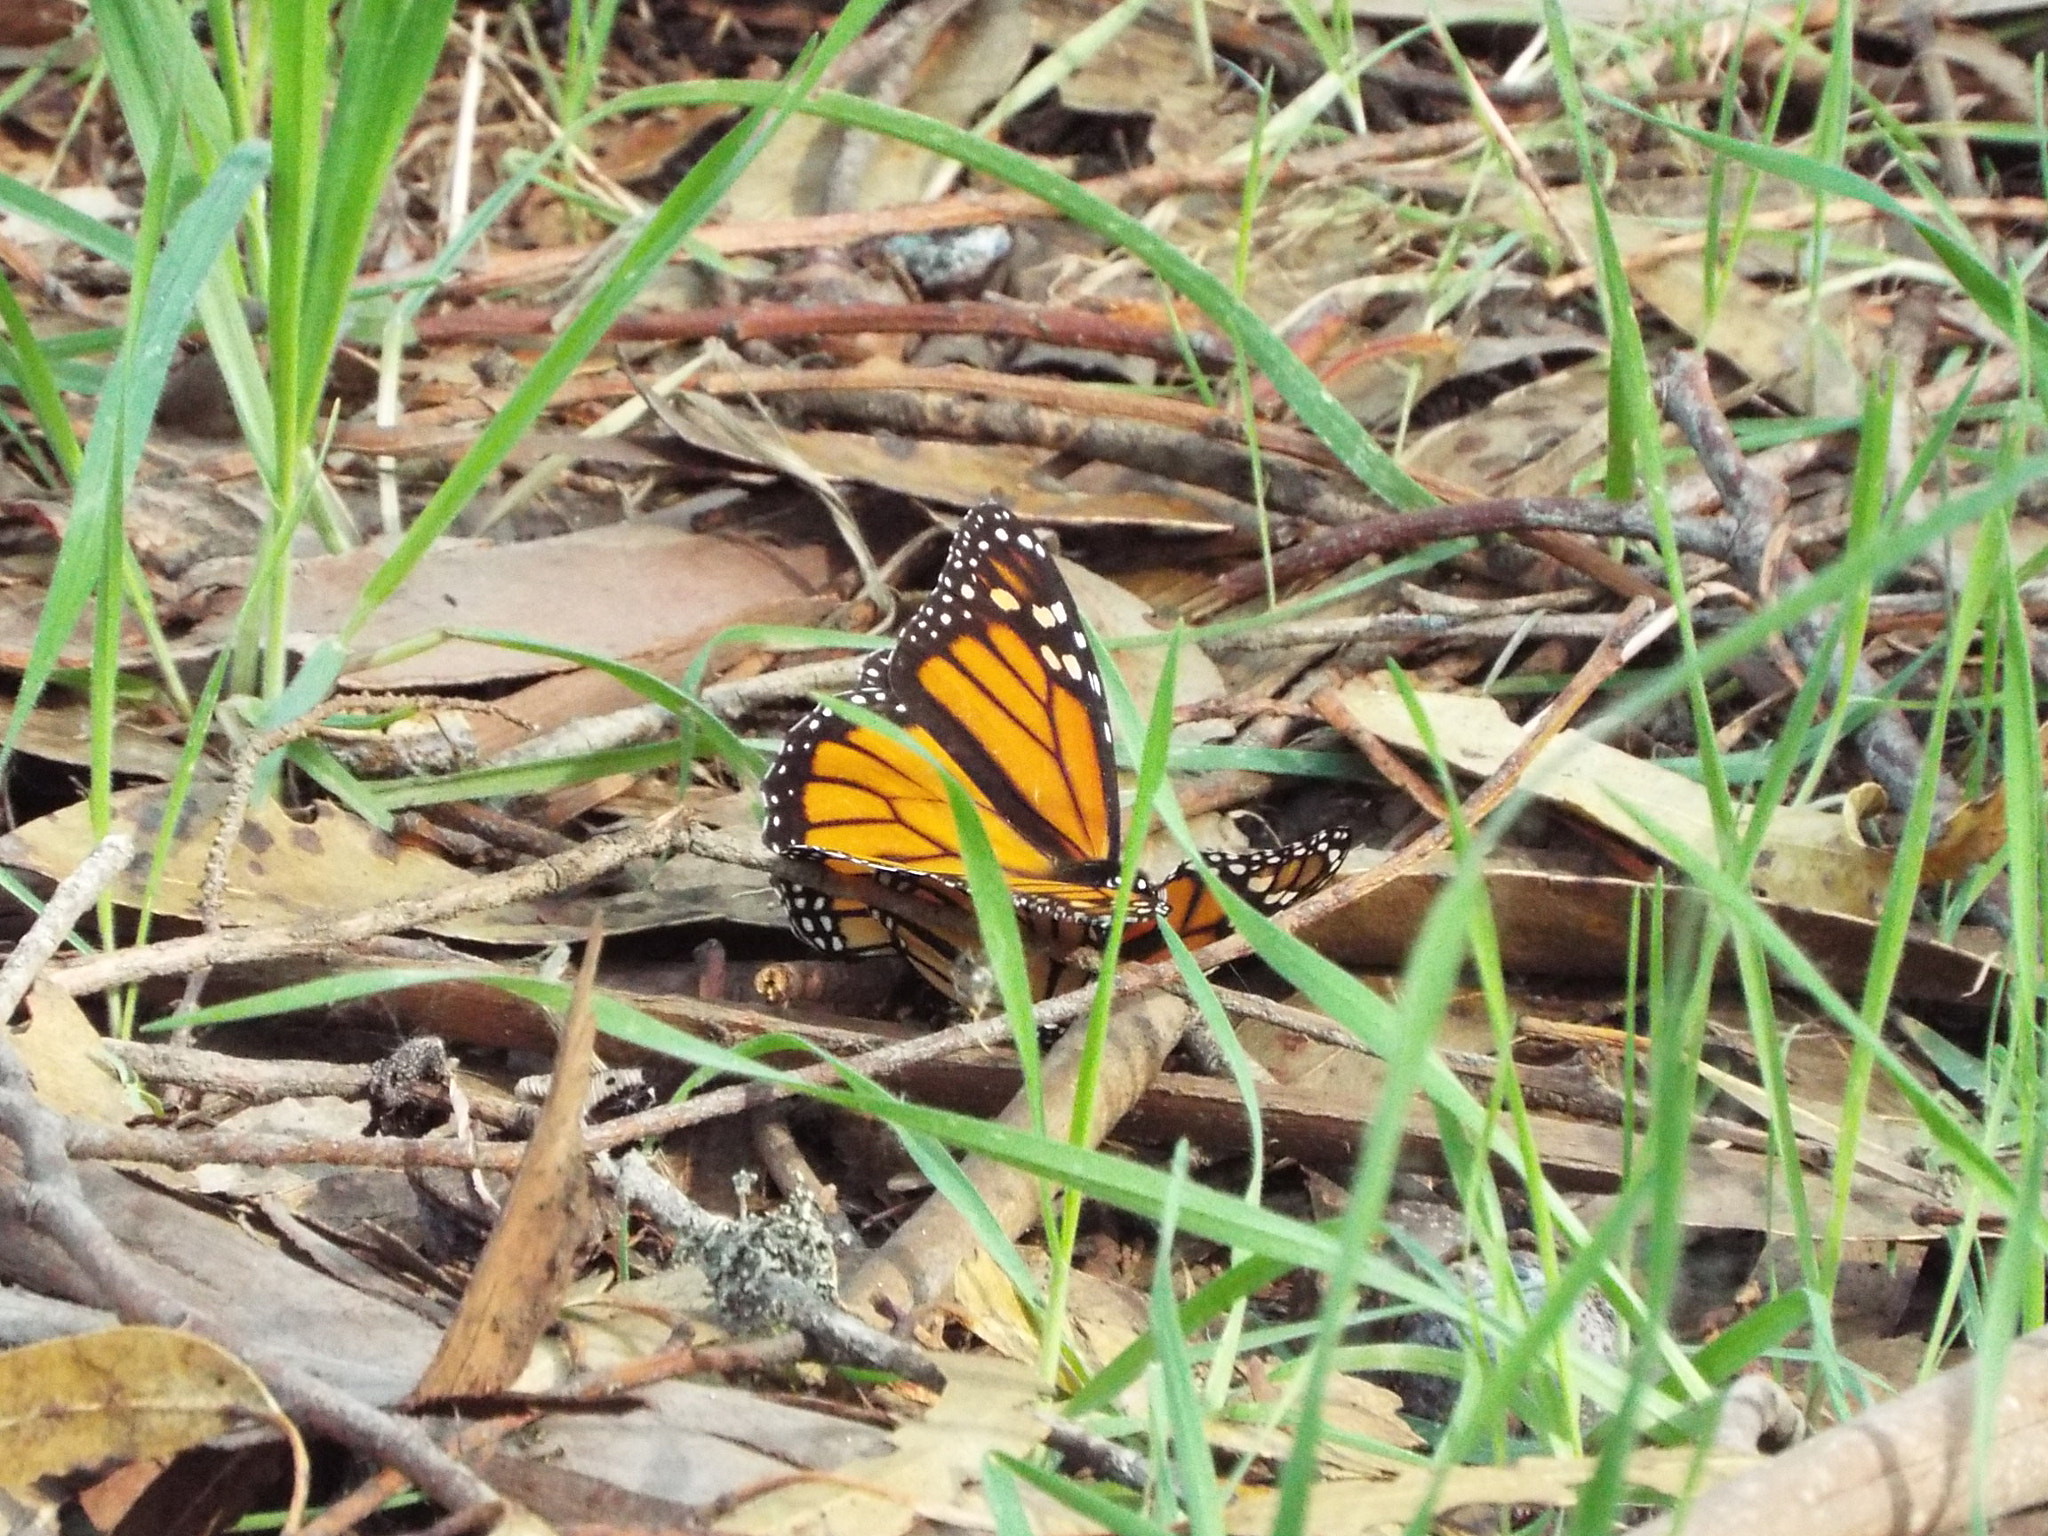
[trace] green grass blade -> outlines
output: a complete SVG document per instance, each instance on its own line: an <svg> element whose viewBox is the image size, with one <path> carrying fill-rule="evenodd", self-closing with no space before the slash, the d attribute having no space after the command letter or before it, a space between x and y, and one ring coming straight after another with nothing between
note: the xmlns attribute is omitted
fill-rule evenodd
<svg viewBox="0 0 2048 1536"><path fill-rule="evenodd" d="M579 648L534 640L506 631L455 629L447 632L452 636L517 651L569 661L609 676L650 702L660 705L707 739L716 755L744 779L757 779L765 766L762 756L739 739L725 722L689 693L642 668Z"/></svg>
<svg viewBox="0 0 2048 1536"><path fill-rule="evenodd" d="M268 147L258 143L238 146L172 227L160 257L150 265L146 287L137 298L138 320L110 378L103 425L88 440L74 491L73 506L5 737L0 740L0 763L11 754L21 730L97 587L107 517L134 477L171 361L200 287L232 239L242 213L268 166Z"/></svg>

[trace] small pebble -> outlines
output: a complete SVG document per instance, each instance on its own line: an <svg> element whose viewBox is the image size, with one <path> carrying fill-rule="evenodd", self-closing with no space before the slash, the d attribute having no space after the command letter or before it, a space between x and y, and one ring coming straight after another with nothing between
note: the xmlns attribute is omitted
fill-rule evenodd
<svg viewBox="0 0 2048 1536"><path fill-rule="evenodd" d="M901 235L890 238L884 245L927 298L951 298L981 291L996 268L1009 256L1014 243L1011 231L1004 225L982 225L963 229Z"/></svg>

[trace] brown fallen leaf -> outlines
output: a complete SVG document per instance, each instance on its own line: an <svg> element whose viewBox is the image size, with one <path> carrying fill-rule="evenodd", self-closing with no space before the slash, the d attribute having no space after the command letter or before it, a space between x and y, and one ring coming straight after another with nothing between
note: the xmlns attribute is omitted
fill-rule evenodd
<svg viewBox="0 0 2048 1536"><path fill-rule="evenodd" d="M1625 971L1632 923L1648 923L1649 906L1660 898L1654 887L1636 881L1491 866L1485 875L1507 970L1549 977L1614 977ZM1359 968L1398 968L1413 943L1429 905L1449 878L1448 862L1396 876L1363 900L1308 925L1301 937L1338 963ZM1996 953L1980 954L1964 947L1965 934L1950 943L1917 927L1909 938L1896 985L1898 997L1976 1008L1992 1007L2003 965ZM1879 925L1872 919L1766 901L1761 908L1833 985L1854 995L1866 973ZM1661 895L1666 925L1690 920L1698 893L1666 889ZM1353 872L1370 865L1370 856L1354 857Z"/></svg>
<svg viewBox="0 0 2048 1536"><path fill-rule="evenodd" d="M510 1388L523 1370L537 1341L554 1318L573 1278L574 1257L589 1223L591 1196L581 1132L592 1068L596 1024L592 996L602 935L592 928L556 1054L551 1086L499 1221L477 1263L454 1320L409 1401L415 1406L438 1399L487 1396Z"/></svg>
<svg viewBox="0 0 2048 1536"><path fill-rule="evenodd" d="M645 651L679 634L725 624L762 603L809 595L828 575L827 553L817 546L775 551L748 541L680 530L651 518L516 544L440 541L356 638L363 651L374 651L452 627L515 631L526 637L617 657ZM484 681L537 676L567 669L570 663L470 641L457 641L345 677L346 688L451 690ZM336 633L350 617L364 584L387 552L375 545L302 563L295 578L293 616L298 638ZM225 640L232 615L202 623L189 639Z"/></svg>
<svg viewBox="0 0 2048 1536"><path fill-rule="evenodd" d="M292 1447L295 1477L288 1529L296 1528L306 1498L307 1456L297 1431L250 1369L218 1346L191 1333L155 1327L121 1327L0 1352L0 1492L33 1496L40 1481L140 1459L163 1459L255 1421L274 1427Z"/></svg>
<svg viewBox="0 0 2048 1536"><path fill-rule="evenodd" d="M1926 885L1961 879L1973 868L1994 856L2003 847L2008 830L2005 785L2001 783L1987 794L1958 808L1949 818L1925 853L1921 873L1921 884Z"/></svg>
<svg viewBox="0 0 2048 1536"><path fill-rule="evenodd" d="M332 802L316 802L310 821L297 821L273 799L251 806L229 865L221 912L228 925L285 923L357 909L380 902L431 894L477 877L417 848L402 845ZM226 783L195 783L183 810L154 907L159 915L196 917L205 865L228 790ZM98 842L85 801L16 828L0 841L0 861L56 880L69 871ZM153 849L169 792L159 785L118 792L113 798L114 830L134 833L138 849ZM138 906L149 866L146 856L116 879L110 893L116 904Z"/></svg>

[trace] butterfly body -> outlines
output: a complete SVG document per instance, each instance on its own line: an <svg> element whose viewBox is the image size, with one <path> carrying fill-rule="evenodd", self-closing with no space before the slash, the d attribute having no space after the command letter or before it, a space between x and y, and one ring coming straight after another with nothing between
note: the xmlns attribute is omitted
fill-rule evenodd
<svg viewBox="0 0 2048 1536"><path fill-rule="evenodd" d="M877 903L777 881L796 933L828 955L855 955L896 948L945 992L973 942L972 906L947 777L963 786L1017 908L1040 996L1083 974L1066 962L1077 951L1104 943L1119 885L1123 846L1108 709L1102 684L1070 593L1047 547L1001 505L990 501L965 514L933 589L890 651L871 657L846 702L887 722L910 743L821 705L794 726L762 782L767 847L783 855L819 861L845 887L872 889ZM1328 877L1349 835L1333 832L1270 854L1210 857L1211 867L1256 904L1274 911ZM1139 877L1130 895L1127 945L1145 951L1162 921L1187 934L1221 923L1221 910L1186 867L1161 889Z"/></svg>

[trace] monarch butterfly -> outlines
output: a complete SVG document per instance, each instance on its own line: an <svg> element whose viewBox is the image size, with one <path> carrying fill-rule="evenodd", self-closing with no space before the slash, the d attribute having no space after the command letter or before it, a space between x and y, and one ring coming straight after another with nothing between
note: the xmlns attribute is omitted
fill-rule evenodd
<svg viewBox="0 0 2048 1536"><path fill-rule="evenodd" d="M930 597L907 623L892 651L871 657L847 701L890 720L921 752L820 705L795 725L762 782L765 843L775 853L816 860L835 875L854 877L932 908L934 923L787 882L776 882L796 933L815 949L841 957L897 947L941 987L963 948L950 937L968 908L965 864L944 779L949 774L964 786L1017 905L1042 992L1053 990L1063 957L1106 936L1123 855L1109 717L1102 684L1070 593L1049 552L1001 503L985 502L965 514ZM1270 854L1211 856L1211 864L1254 902L1275 911L1328 879L1349 837L1333 831ZM1161 889L1139 877L1128 918L1134 941L1164 920L1186 935L1223 927L1222 914L1191 869L1185 868Z"/></svg>

